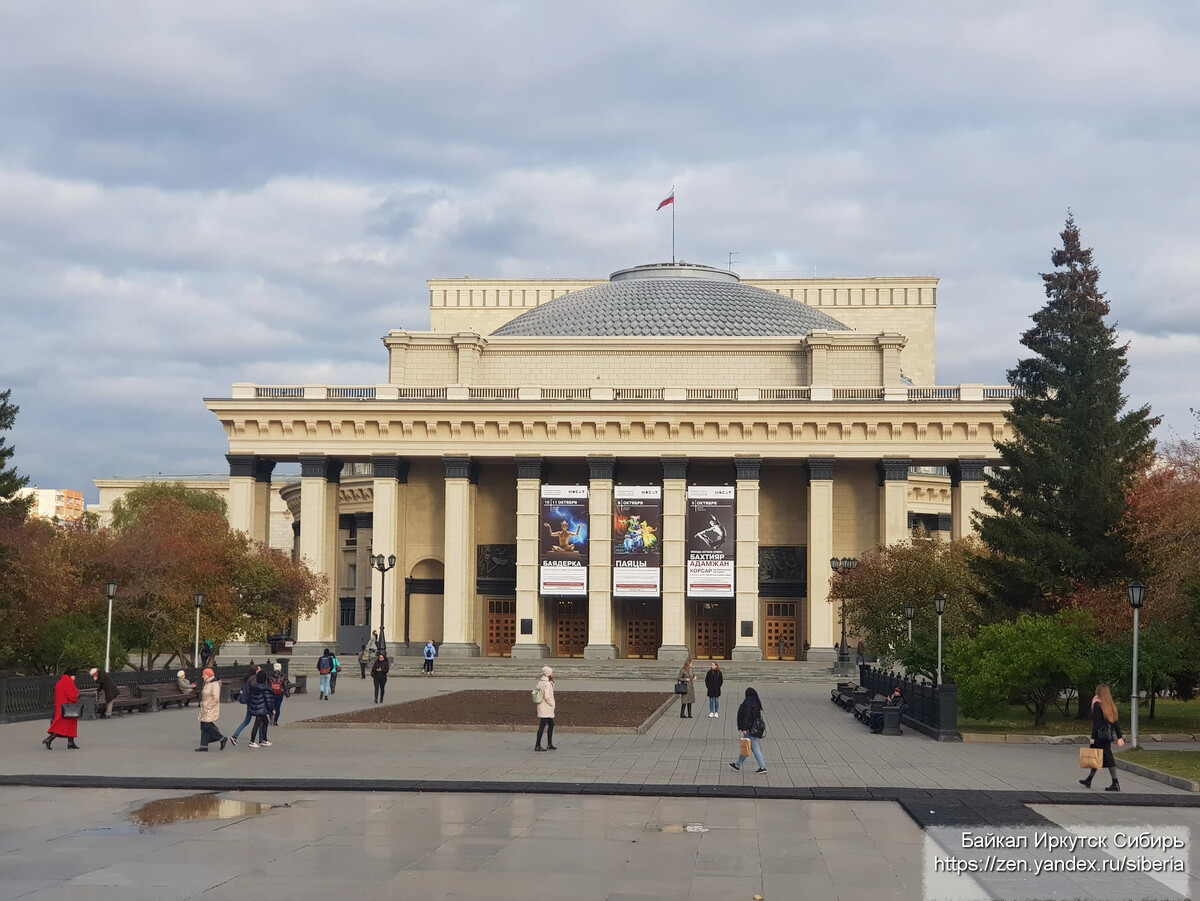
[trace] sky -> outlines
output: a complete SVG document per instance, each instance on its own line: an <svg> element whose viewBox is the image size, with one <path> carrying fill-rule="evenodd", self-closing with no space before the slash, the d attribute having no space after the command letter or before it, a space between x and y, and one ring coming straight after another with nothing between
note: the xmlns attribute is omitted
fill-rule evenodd
<svg viewBox="0 0 1200 901"><path fill-rule="evenodd" d="M575 3L365 0L182 4L0 1L0 384L21 408L11 434L15 467L42 488L74 488L97 501L93 478L225 471L226 436L202 398L230 396L232 383L372 385L387 378L382 335L392 328L428 328L428 277L604 277L618 268L670 259L670 215L654 208L675 186L677 256L690 262L727 265L748 277L933 275L939 277L938 384L1001 383L1024 350L1018 339L1045 300L1041 280L1069 209L1096 260L1121 340L1129 342L1128 401L1164 417L1157 438L1192 434L1200 368L1200 4L1041 0L1008 4L665 0Z"/></svg>

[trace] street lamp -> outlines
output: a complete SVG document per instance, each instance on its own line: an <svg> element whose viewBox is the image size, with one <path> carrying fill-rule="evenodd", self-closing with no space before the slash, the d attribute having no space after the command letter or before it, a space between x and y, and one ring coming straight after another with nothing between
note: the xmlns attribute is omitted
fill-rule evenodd
<svg viewBox="0 0 1200 901"><path fill-rule="evenodd" d="M910 644L912 641L912 625L915 614L915 606L911 604L905 606L905 613L908 623L908 640Z"/></svg>
<svg viewBox="0 0 1200 901"><path fill-rule="evenodd" d="M380 593L380 611L378 653L386 653L386 645L384 619L385 583L384 574L394 568L397 562L397 557L393 554L386 558L381 554L369 556L369 564L381 574Z"/></svg>
<svg viewBox="0 0 1200 901"><path fill-rule="evenodd" d="M839 668L849 660L846 638L845 603L844 595L841 600L841 642L838 656ZM859 564L857 558L844 558L831 557L830 562L831 568L835 574L847 574Z"/></svg>
<svg viewBox="0 0 1200 901"><path fill-rule="evenodd" d="M1139 711L1138 668L1139 632L1140 609L1143 605L1146 590L1146 586L1139 581L1135 580L1128 585L1127 590L1129 602L1133 610L1133 638L1132 673L1131 730L1131 748L1137 748L1138 738L1138 717Z"/></svg>
<svg viewBox="0 0 1200 901"><path fill-rule="evenodd" d="M111 635L113 602L118 586L116 581L109 581L106 586L106 593L108 601L108 613L106 639L105 666L105 673L109 672L110 664Z"/></svg>
<svg viewBox="0 0 1200 901"><path fill-rule="evenodd" d="M935 605L938 618L938 645L937 668L937 677L936 684L942 684L942 638L943 616L945 608L946 600L945 596L939 593L934 598Z"/></svg>
<svg viewBox="0 0 1200 901"><path fill-rule="evenodd" d="M195 592L194 598L196 614L195 623L195 638L193 666L199 666L199 637L200 615L201 606L204 600L204 594L201 592Z"/></svg>

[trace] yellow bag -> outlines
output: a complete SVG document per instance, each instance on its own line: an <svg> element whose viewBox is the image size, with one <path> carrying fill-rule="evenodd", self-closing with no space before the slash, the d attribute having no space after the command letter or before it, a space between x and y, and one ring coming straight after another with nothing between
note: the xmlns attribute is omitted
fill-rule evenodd
<svg viewBox="0 0 1200 901"><path fill-rule="evenodd" d="M752 752L750 738L743 738L739 740L739 754L743 757L750 757Z"/></svg>
<svg viewBox="0 0 1200 901"><path fill-rule="evenodd" d="M1081 768L1098 770L1103 768L1103 749L1089 746L1080 748L1079 757L1079 764Z"/></svg>

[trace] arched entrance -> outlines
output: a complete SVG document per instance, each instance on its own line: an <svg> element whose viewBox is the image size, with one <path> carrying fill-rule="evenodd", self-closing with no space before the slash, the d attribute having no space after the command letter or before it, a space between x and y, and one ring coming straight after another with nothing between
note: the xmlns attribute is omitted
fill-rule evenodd
<svg viewBox="0 0 1200 901"><path fill-rule="evenodd" d="M414 642L421 646L430 639L439 644L443 640L444 568L442 561L432 558L426 558L416 563L405 581L405 599L403 615L403 636L407 646Z"/></svg>

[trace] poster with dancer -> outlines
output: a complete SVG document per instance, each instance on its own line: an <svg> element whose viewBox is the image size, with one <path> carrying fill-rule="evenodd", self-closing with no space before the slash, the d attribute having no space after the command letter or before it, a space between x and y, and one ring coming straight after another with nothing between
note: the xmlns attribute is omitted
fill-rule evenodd
<svg viewBox="0 0 1200 901"><path fill-rule="evenodd" d="M541 485L541 500L539 591L543 596L586 596L588 592L588 487L581 485Z"/></svg>
<svg viewBox="0 0 1200 901"><path fill-rule="evenodd" d="M693 486L687 488L687 596L703 598L733 598L735 594L735 509L736 489L731 486Z"/></svg>
<svg viewBox="0 0 1200 901"><path fill-rule="evenodd" d="M660 486L619 486L614 486L614 505L612 551L613 596L625 598L658 598L661 593L662 551L661 547L662 491Z"/></svg>

